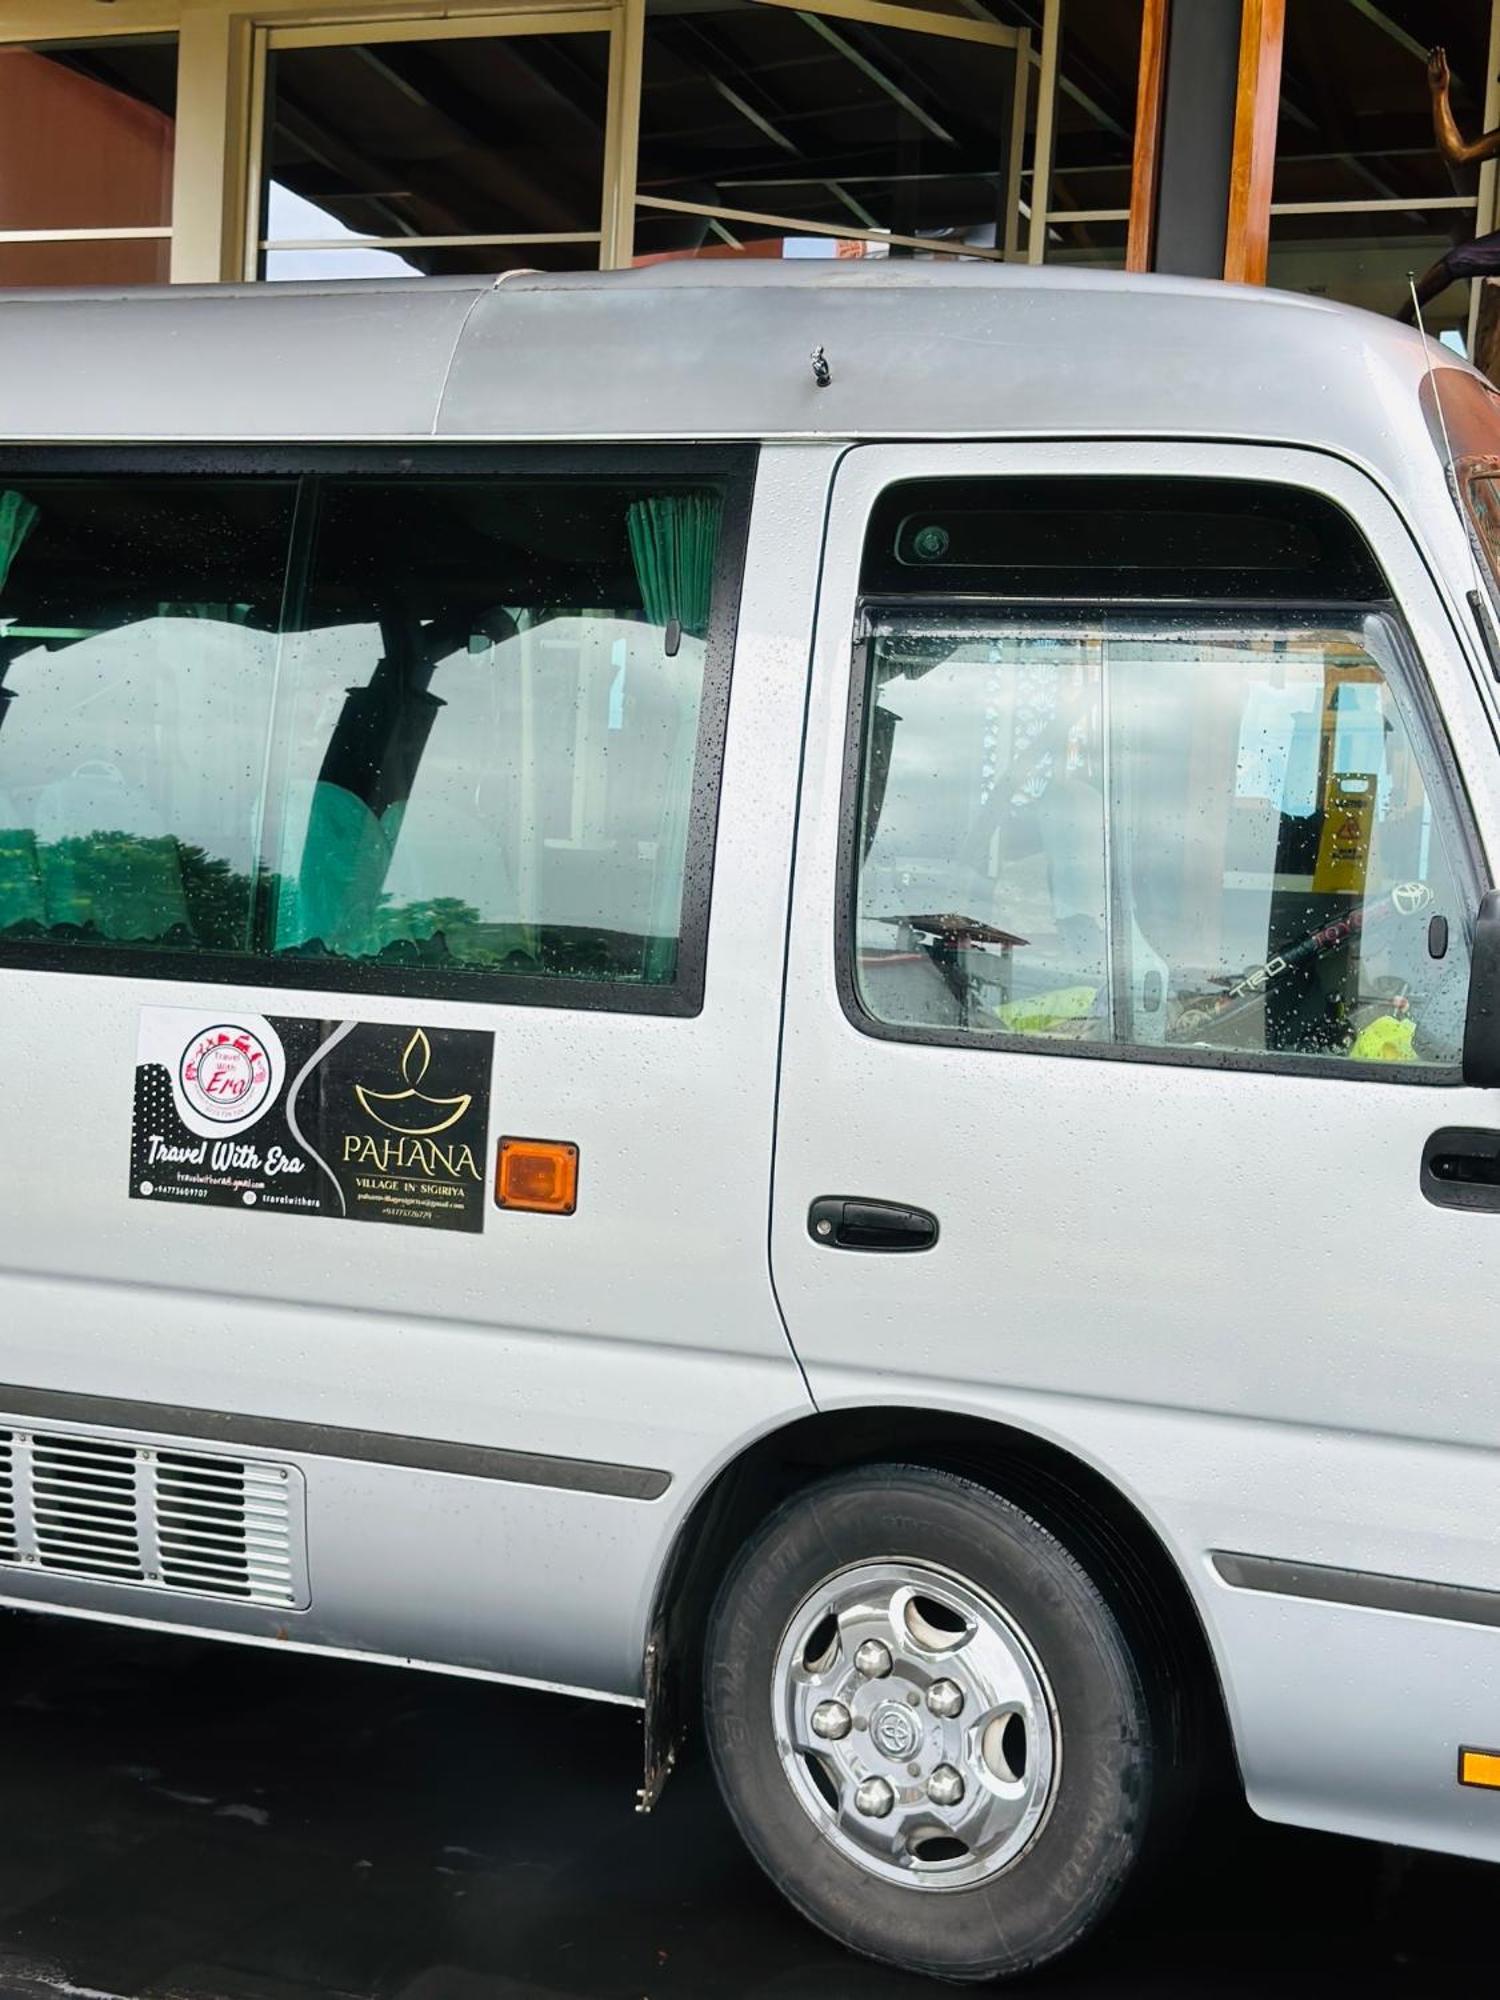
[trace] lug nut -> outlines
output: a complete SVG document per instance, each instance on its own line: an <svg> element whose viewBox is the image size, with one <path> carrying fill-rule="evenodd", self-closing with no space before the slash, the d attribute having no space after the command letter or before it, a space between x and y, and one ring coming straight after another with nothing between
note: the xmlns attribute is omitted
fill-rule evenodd
<svg viewBox="0 0 1500 2000"><path fill-rule="evenodd" d="M947 1679L942 1679L933 1683L927 1692L927 1704L933 1714L944 1719L953 1719L960 1715L964 1706L964 1694L955 1682Z"/></svg>
<svg viewBox="0 0 1500 2000"><path fill-rule="evenodd" d="M950 1807L958 1804L964 1796L965 1788L963 1777L956 1769L949 1765L941 1765L934 1770L928 1781L927 1794L932 1803L942 1807Z"/></svg>
<svg viewBox="0 0 1500 2000"><path fill-rule="evenodd" d="M847 1736L851 1728L851 1717L848 1709L841 1703L834 1701L825 1701L817 1706L810 1717L813 1732L822 1739L837 1741Z"/></svg>
<svg viewBox="0 0 1500 2000"><path fill-rule="evenodd" d="M855 1794L855 1802L859 1811L866 1816L882 1818L890 1813L894 1804L894 1793L889 1783L883 1778L875 1777L860 1783Z"/></svg>
<svg viewBox="0 0 1500 2000"><path fill-rule="evenodd" d="M892 1657L888 1648L879 1641L871 1639L862 1643L855 1653L855 1665L861 1675L870 1679L884 1678L890 1674L892 1667Z"/></svg>

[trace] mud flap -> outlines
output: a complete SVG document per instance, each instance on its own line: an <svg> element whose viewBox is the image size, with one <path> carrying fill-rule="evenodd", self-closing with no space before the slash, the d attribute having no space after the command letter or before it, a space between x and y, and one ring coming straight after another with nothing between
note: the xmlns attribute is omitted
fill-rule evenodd
<svg viewBox="0 0 1500 2000"><path fill-rule="evenodd" d="M677 1762L680 1732L677 1705L664 1664L666 1656L665 1621L659 1621L650 1634L643 1658L643 1782L637 1793L636 1811L643 1814L653 1811Z"/></svg>

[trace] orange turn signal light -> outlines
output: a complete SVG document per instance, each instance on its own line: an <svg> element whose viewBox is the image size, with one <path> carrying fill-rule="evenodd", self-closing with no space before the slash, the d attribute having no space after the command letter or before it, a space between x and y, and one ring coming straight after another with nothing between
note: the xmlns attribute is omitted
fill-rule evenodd
<svg viewBox="0 0 1500 2000"><path fill-rule="evenodd" d="M573 1143L502 1136L498 1143L495 1190L495 1202L501 1207L548 1214L571 1214L576 1210L579 1150Z"/></svg>
<svg viewBox="0 0 1500 2000"><path fill-rule="evenodd" d="M1463 1785L1500 1790L1500 1751L1464 1748L1460 1750L1459 1767L1459 1782Z"/></svg>

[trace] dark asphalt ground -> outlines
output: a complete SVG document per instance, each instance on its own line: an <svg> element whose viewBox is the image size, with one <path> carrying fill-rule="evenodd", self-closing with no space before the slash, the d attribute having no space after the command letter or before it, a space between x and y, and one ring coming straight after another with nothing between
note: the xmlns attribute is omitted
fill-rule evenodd
<svg viewBox="0 0 1500 2000"><path fill-rule="evenodd" d="M682 1771L649 1821L633 1815L640 1735L634 1712L474 1683L0 1613L0 1992L226 2000L811 2000L879 2000L952 1991L885 1973L842 1954L780 1903L739 1846L701 1762ZM1491 1922L1500 1871L1262 1826L1238 1814L1204 1829L1168 1878L1073 1959L1015 1990L1053 2000L1445 1999L1497 1991Z"/></svg>

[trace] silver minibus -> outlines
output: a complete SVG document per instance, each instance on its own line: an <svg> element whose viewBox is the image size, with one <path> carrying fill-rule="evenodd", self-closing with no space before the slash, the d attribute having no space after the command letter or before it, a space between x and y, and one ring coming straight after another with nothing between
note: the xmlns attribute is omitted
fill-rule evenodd
<svg viewBox="0 0 1500 2000"><path fill-rule="evenodd" d="M807 1918L862 1954L963 1982L1035 1968L1103 1919L1218 1762L1267 1819L1500 1861L1500 1095L1500 399L1459 357L1405 329L1315 300L1192 282L925 262L760 263L556 276L3 297L0 340L0 1603L579 1692L641 1712L644 1809L696 1738L755 1857Z"/></svg>

